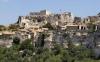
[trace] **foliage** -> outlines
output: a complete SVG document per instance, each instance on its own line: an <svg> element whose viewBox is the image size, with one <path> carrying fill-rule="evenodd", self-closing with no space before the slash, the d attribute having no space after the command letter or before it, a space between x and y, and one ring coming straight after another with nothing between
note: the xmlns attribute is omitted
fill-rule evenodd
<svg viewBox="0 0 100 62"><path fill-rule="evenodd" d="M8 27L9 30L16 31L20 28L20 26L15 24L16 25L12 24Z"/></svg>
<svg viewBox="0 0 100 62"><path fill-rule="evenodd" d="M47 23L47 24L43 26L43 28L47 28L51 30L53 30L54 29L52 25L49 23Z"/></svg>
<svg viewBox="0 0 100 62"><path fill-rule="evenodd" d="M96 25L91 22L92 23L88 23L88 25L87 25L90 33L91 33L95 32L96 26Z"/></svg>
<svg viewBox="0 0 100 62"><path fill-rule="evenodd" d="M22 42L20 46L20 50L25 50L26 49L31 50L35 49L33 47L32 40L28 39L26 39L26 40Z"/></svg>
<svg viewBox="0 0 100 62"><path fill-rule="evenodd" d="M38 36L38 40L35 45L37 47L44 47L44 45L45 41L44 43L45 35L44 33L40 33L39 38Z"/></svg>
<svg viewBox="0 0 100 62"><path fill-rule="evenodd" d="M20 44L20 38L19 37L15 37L13 40L13 44L17 44L16 45Z"/></svg>
<svg viewBox="0 0 100 62"><path fill-rule="evenodd" d="M75 47L76 46L69 48L64 48L58 44L56 44L53 46L55 47L50 49L41 47L42 48L34 48L34 46L32 46L32 40L28 39L24 41L23 40L22 44L14 45L11 47L10 48L0 47L0 62L100 62L100 60L95 60L92 58L91 57L92 53L91 55L91 50L85 47L81 46Z"/></svg>
<svg viewBox="0 0 100 62"><path fill-rule="evenodd" d="M2 31L6 30L6 27L2 25L0 25L0 31Z"/></svg>

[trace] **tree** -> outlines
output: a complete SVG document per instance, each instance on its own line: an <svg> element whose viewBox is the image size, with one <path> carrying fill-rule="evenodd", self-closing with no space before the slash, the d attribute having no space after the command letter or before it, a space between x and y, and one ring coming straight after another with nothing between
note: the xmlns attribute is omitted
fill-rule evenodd
<svg viewBox="0 0 100 62"><path fill-rule="evenodd" d="M15 24L16 25L12 24L7 28L10 30L16 31L21 27L19 25Z"/></svg>
<svg viewBox="0 0 100 62"><path fill-rule="evenodd" d="M26 50L24 49L33 50L34 48L34 47L32 43L32 40L30 39L26 39L26 40L22 42L20 46L20 50Z"/></svg>
<svg viewBox="0 0 100 62"><path fill-rule="evenodd" d="M74 62L75 60L73 56L71 56L69 51L67 50L63 50L63 53L61 54L62 58L61 56L62 62Z"/></svg>
<svg viewBox="0 0 100 62"><path fill-rule="evenodd" d="M45 41L44 42L45 36L45 34L44 33L40 33L37 41L35 45L37 47L44 47Z"/></svg>
<svg viewBox="0 0 100 62"><path fill-rule="evenodd" d="M89 33L91 33L95 32L96 25L91 22L92 23L88 23L88 26L87 24L89 31Z"/></svg>
<svg viewBox="0 0 100 62"><path fill-rule="evenodd" d="M6 27L2 25L0 25L0 31L2 31L6 30Z"/></svg>
<svg viewBox="0 0 100 62"><path fill-rule="evenodd" d="M62 62L62 61L60 57L61 56L54 56L54 55L50 57L44 62Z"/></svg>
<svg viewBox="0 0 100 62"><path fill-rule="evenodd" d="M53 30L54 29L52 25L49 23L46 24L42 27L45 28L50 28L48 29Z"/></svg>
<svg viewBox="0 0 100 62"><path fill-rule="evenodd" d="M20 38L19 37L15 37L13 40L13 44L19 45L20 43Z"/></svg>
<svg viewBox="0 0 100 62"><path fill-rule="evenodd" d="M63 49L61 45L60 47L60 45L56 43L54 46L54 48L52 50L54 54L54 55L58 55L62 53Z"/></svg>

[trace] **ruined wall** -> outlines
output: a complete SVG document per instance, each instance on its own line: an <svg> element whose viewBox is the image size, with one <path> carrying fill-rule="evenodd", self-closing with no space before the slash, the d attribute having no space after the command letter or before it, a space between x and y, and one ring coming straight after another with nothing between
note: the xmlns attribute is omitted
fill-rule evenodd
<svg viewBox="0 0 100 62"><path fill-rule="evenodd" d="M32 14L27 16L23 16L19 17L18 22L21 27L23 27L27 28L31 26L39 25L40 27L47 23L49 23L53 26L58 26L56 25L63 26L67 24L72 23L73 23L74 19L74 17L70 12L66 13L58 14L50 14L50 12L49 12L45 10L43 11L38 12L41 14L39 16L36 12Z"/></svg>

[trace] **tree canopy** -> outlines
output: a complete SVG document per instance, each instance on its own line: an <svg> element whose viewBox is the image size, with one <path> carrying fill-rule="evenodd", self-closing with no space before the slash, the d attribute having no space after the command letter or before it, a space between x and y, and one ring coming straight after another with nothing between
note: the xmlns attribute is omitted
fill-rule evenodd
<svg viewBox="0 0 100 62"><path fill-rule="evenodd" d="M55 47L50 49L46 48L35 48L31 42L33 41L29 39L26 40L21 43L23 44L14 45L11 47L10 48L0 47L0 62L100 62L100 60L97 60L92 57L92 50L82 46L75 47L75 46L71 48L64 48L58 44L56 44L53 46Z"/></svg>

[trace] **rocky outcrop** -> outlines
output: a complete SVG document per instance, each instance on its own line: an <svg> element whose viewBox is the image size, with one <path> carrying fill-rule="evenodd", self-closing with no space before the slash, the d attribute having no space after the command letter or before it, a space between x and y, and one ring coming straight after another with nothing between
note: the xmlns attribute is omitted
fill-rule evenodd
<svg viewBox="0 0 100 62"><path fill-rule="evenodd" d="M58 42L58 43L66 46L70 40L74 45L78 46L79 45L83 45L89 48L94 48L95 46L94 42L97 41L98 41L97 43L99 44L99 38L97 34L95 33L99 32L100 26L100 16L99 14L95 16L89 16L85 18L77 17L78 16L73 16L71 12L66 12L55 14L45 10L38 12L31 12L29 15L25 16L19 16L17 24L19 24L20 27L22 27L27 30L31 30L31 31L34 35L33 34L34 40L34 42L38 42L40 43L42 42L38 39L40 35L40 39L41 38L40 33L47 33L45 34L49 35L44 38L44 47L50 47L51 49L52 45L52 42ZM42 28L48 28L46 29L42 30L44 29ZM95 40L95 36L97 36L96 38ZM53 29L48 29L51 28ZM38 25L38 29L37 27Z"/></svg>

